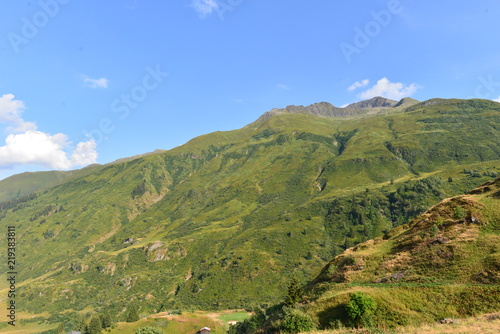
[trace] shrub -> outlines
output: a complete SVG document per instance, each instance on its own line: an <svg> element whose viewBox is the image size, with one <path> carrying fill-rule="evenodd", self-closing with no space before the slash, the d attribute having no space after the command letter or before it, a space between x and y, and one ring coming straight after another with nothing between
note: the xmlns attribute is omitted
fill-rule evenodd
<svg viewBox="0 0 500 334"><path fill-rule="evenodd" d="M376 308L376 304L373 298L361 292L358 292L351 294L349 302L346 305L346 311L349 318L355 326L363 326L367 327L371 326L373 321L372 314Z"/></svg>
<svg viewBox="0 0 500 334"><path fill-rule="evenodd" d="M141 327L143 328L138 328L135 332L135 334L163 334L164 332L160 329L153 327Z"/></svg>
<svg viewBox="0 0 500 334"><path fill-rule="evenodd" d="M340 319L335 319L330 322L329 327L331 329L343 329L345 328L344 325Z"/></svg>
<svg viewBox="0 0 500 334"><path fill-rule="evenodd" d="M309 331L314 330L316 327L315 323L309 315L301 311L296 309L292 309L291 311L287 311L282 323L281 328L285 333L297 333Z"/></svg>
<svg viewBox="0 0 500 334"><path fill-rule="evenodd" d="M454 208L454 218L457 219L463 219L465 217L466 213L464 209L462 207L458 206Z"/></svg>
<svg viewBox="0 0 500 334"><path fill-rule="evenodd" d="M438 224L434 224L431 228L430 231L431 237L436 237L439 233L440 230L439 229L437 225Z"/></svg>

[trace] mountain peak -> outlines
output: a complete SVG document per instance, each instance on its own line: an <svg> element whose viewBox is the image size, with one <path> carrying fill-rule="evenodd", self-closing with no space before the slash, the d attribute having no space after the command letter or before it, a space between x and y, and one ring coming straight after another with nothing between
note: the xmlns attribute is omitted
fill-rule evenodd
<svg viewBox="0 0 500 334"><path fill-rule="evenodd" d="M397 101L378 96L367 100L366 100L350 104L346 108L364 109L365 108L376 108L380 107L389 108L396 106L398 103Z"/></svg>
<svg viewBox="0 0 500 334"><path fill-rule="evenodd" d="M303 113L312 114L318 116L332 116L335 110L341 109L327 102L318 102L320 103L315 103L305 107L302 105L297 106L293 105L290 105L283 109L274 109L271 111L276 111L277 113L281 113L285 112L290 113Z"/></svg>
<svg viewBox="0 0 500 334"><path fill-rule="evenodd" d="M414 105L420 102L418 100L407 97L406 97L402 99L393 107L401 107L401 106L405 107L409 107Z"/></svg>

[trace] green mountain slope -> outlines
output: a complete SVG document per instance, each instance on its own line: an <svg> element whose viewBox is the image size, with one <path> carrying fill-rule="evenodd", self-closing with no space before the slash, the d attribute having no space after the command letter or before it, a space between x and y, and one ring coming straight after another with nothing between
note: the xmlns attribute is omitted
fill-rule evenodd
<svg viewBox="0 0 500 334"><path fill-rule="evenodd" d="M72 178L78 178L94 172L99 169L100 165L92 165L79 170L67 171L30 172L14 175L0 181L0 202L21 197L28 194L52 187L65 182Z"/></svg>
<svg viewBox="0 0 500 334"><path fill-rule="evenodd" d="M278 312L274 308L274 314L262 327L266 330L256 332L274 333L281 326L286 326L284 314L308 314L323 329L347 326L370 326L383 328L412 325L416 326L426 323L435 323L443 319L461 318L486 313L497 312L500 307L500 178L482 185L469 193L444 200L410 222L392 230L384 236L367 241L347 250L326 265L321 272L306 288L306 292L293 307L295 311L287 309ZM361 313L365 316L357 319L350 315L348 306L354 295L363 297L365 302L357 304L368 305L370 299L374 307L371 312Z"/></svg>
<svg viewBox="0 0 500 334"><path fill-rule="evenodd" d="M19 174L0 180L0 202L18 198L31 193L40 191L68 181L74 179L86 176L104 167L98 164L94 164L78 170L64 171L31 172L27 172ZM119 159L107 165L124 162L157 153L165 152L165 150L157 150L155 151L131 157Z"/></svg>
<svg viewBox="0 0 500 334"><path fill-rule="evenodd" d="M304 280L319 273L326 262L346 248L380 235L418 215L435 201L458 194L499 173L500 141L500 104L481 100L440 100L414 104L411 100L410 107L356 118L344 117L317 117L308 112L268 115L239 130L214 133L199 137L176 149L99 167L90 173L66 181L42 192L0 204L0 223L3 227L15 225L19 236L18 271L21 310L36 314L42 309L50 313L81 311L85 309L106 310L119 317L130 302L139 303L142 313L181 308L235 308L276 302L282 299L291 276ZM0 270L6 271L5 263L0 263Z"/></svg>

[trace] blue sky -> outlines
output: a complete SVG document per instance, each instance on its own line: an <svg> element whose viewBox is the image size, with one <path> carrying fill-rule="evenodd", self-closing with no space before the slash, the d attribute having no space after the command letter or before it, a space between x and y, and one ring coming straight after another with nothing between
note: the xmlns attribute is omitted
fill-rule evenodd
<svg viewBox="0 0 500 334"><path fill-rule="evenodd" d="M119 158L180 145L196 136L215 131L237 129L253 121L266 111L293 104L304 105L325 101L341 106L378 95L396 99L407 96L422 100L436 97L500 99L500 46L498 34L500 26L500 2L492 0L463 1L397 0L372 1L196 0L157 1L149 0L20 0L4 2L0 15L0 179L25 171L79 168L90 163L107 163Z"/></svg>

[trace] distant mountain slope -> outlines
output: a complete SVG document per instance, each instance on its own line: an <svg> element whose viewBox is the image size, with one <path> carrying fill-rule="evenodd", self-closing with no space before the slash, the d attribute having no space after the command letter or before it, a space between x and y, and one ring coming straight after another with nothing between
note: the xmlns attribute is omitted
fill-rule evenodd
<svg viewBox="0 0 500 334"><path fill-rule="evenodd" d="M463 192L500 171L500 104L479 100L444 100L428 105L413 105L414 111L406 109L360 118L319 117L300 113L281 113L260 119L239 130L213 133L198 137L175 149L99 167L84 176L71 178L30 198L0 204L0 226L16 225L19 238L19 293L23 296L22 311L36 313L41 309L54 314L67 310L66 318L86 308L104 309L119 317L130 302L139 303L143 313L180 308L237 308L280 301L291 276L305 280L318 273L328 260L345 249L379 235L419 214L437 200ZM0 269L6 272L5 263L0 261Z"/></svg>
<svg viewBox="0 0 500 334"><path fill-rule="evenodd" d="M101 165L95 164L81 169L68 171L27 172L14 175L0 181L0 202L21 197L21 196L55 186L73 179L85 176L96 171L102 167ZM131 157L122 158L112 162L107 165L129 161L150 155L165 152L165 150L156 150L156 151L138 155Z"/></svg>
<svg viewBox="0 0 500 334"><path fill-rule="evenodd" d="M402 98L394 107L396 108L401 107L406 108L419 103L419 101L411 98Z"/></svg>
<svg viewBox="0 0 500 334"><path fill-rule="evenodd" d="M346 107L348 109L352 109L373 108L382 107L385 108L390 108L394 107L399 103L396 101L392 100L381 97L374 97L374 98L367 100L351 104Z"/></svg>
<svg viewBox="0 0 500 334"><path fill-rule="evenodd" d="M0 202L6 200L20 197L27 194L45 189L64 182L71 178L82 177L95 171L100 167L97 165L93 165L79 170L67 171L30 172L14 175L0 181Z"/></svg>

